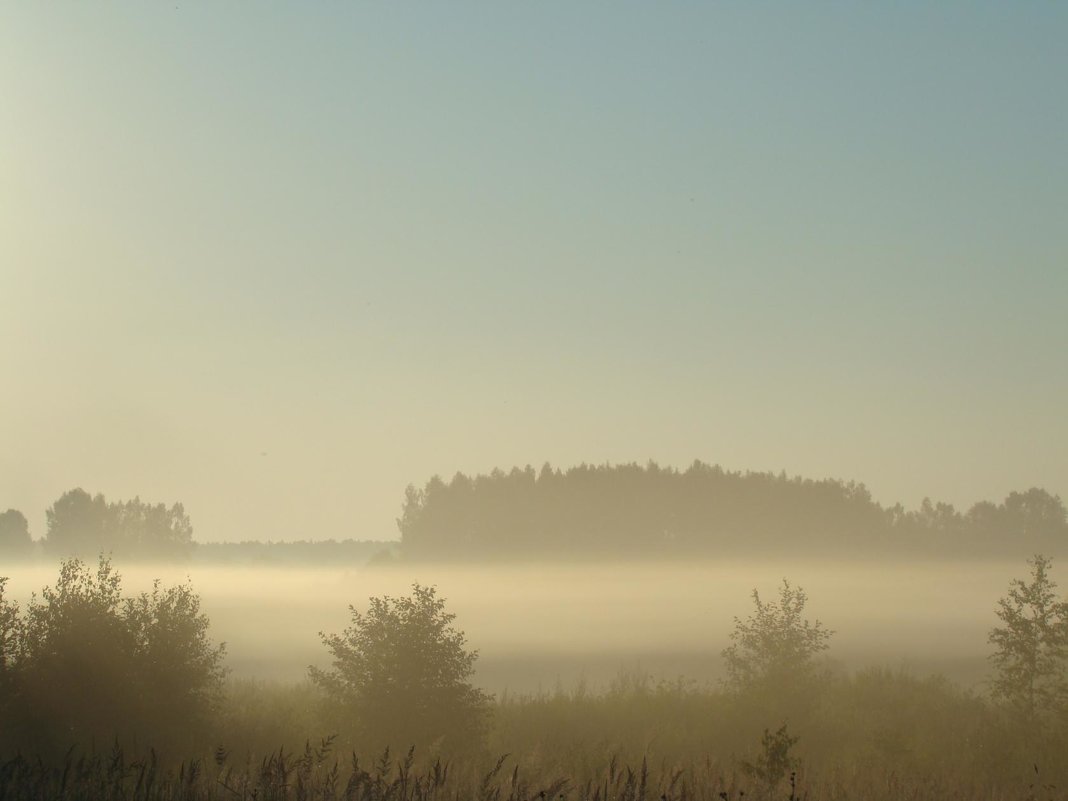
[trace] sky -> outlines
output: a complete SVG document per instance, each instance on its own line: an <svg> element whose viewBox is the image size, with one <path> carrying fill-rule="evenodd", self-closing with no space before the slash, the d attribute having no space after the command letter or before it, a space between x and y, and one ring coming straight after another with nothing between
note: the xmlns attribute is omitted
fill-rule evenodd
<svg viewBox="0 0 1068 801"><path fill-rule="evenodd" d="M877 500L914 507L926 496L964 506L1036 485L1068 497L1068 6L1053 3L829 4L726 3L348 4L10 4L0 12L0 506L24 510L37 538L45 533L45 507L76 485L111 498L185 503L198 540L393 538L406 484L499 466L649 461L684 467L693 461L865 482Z"/></svg>

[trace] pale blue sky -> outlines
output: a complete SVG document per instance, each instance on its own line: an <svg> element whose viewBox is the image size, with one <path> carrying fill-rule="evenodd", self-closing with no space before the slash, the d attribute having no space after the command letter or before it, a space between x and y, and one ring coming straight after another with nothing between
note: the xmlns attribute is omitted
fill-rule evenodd
<svg viewBox="0 0 1068 801"><path fill-rule="evenodd" d="M0 430L0 508L21 507L41 536L44 507L69 487L186 503L200 539L392 537L405 483L519 463L654 460L684 466L696 457L728 466L864 480L880 500L914 506L926 494L963 505L1034 485L1068 494L1068 97L1068 7L1056 4L898 4L889 8L783 4L265 5L20 5L0 10L0 365L5 382Z"/></svg>

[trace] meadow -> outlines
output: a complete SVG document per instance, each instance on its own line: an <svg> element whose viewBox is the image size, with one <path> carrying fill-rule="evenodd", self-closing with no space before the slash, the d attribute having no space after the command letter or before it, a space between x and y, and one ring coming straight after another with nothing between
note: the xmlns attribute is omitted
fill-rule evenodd
<svg viewBox="0 0 1068 801"><path fill-rule="evenodd" d="M0 756L0 798L271 799L347 798L420 801L432 799L626 801L780 798L784 799L1059 798L1068 781L1065 728L1026 726L989 698L989 634L997 601L1026 565L996 561L867 563L764 559L757 561L504 566L418 565L315 567L119 564L126 594L188 580L199 595L213 641L225 641L229 673L213 716L194 743L166 737L167 721L160 721L159 738L80 742L44 758L9 750ZM482 738L458 744L432 740L383 752L381 743L348 730L307 670L330 661L318 633L340 631L350 622L349 603L364 609L370 596L404 596L414 581L435 584L478 657L473 683L493 694ZM725 685L722 652L737 621L753 612L752 589L772 598L785 576L808 592L806 615L834 631L816 682L800 693L737 693ZM26 603L33 591L55 580L55 567L42 561L9 569L8 598Z"/></svg>

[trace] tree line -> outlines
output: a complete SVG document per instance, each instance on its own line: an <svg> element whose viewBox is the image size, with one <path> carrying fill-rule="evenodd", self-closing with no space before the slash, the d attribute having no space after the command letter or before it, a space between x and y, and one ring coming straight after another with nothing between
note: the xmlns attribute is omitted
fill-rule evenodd
<svg viewBox="0 0 1068 801"><path fill-rule="evenodd" d="M561 471L546 463L538 472L531 466L473 476L458 473L448 482L435 475L421 489L408 486L399 521L403 556L413 558L601 557L709 555L770 551L864 553L1024 554L1042 550L1056 554L1068 547L1068 518L1060 497L1038 488L1012 493L1000 503L981 501L962 513L950 504L925 499L918 510L877 504L864 484L830 479L816 480L764 472L735 472L697 461L684 470L649 464L581 465Z"/></svg>
<svg viewBox="0 0 1068 801"><path fill-rule="evenodd" d="M77 556L95 556L103 552L123 557L170 559L187 557L193 549L193 526L181 502L170 505L142 501L139 496L127 501L108 501L103 494L92 495L80 487L64 493L46 511L47 530L40 543L44 553L62 558ZM18 510L10 509L0 515L0 552L10 555L28 555L35 549L26 517Z"/></svg>
<svg viewBox="0 0 1068 801"><path fill-rule="evenodd" d="M0 555L11 557L28 557L38 552L62 559L73 557L93 558L102 553L117 557L168 561L193 559L197 561L230 564L309 564L368 561L374 558L390 560L398 547L395 541L336 539L199 543L193 541L193 525L182 504L149 503L137 497L127 501L110 501L102 494L91 494L79 487L64 493L46 512L47 529L43 537L35 542L31 535L27 519L21 511L12 508L0 514Z"/></svg>
<svg viewBox="0 0 1068 801"><path fill-rule="evenodd" d="M950 504L926 499L914 510L877 504L864 484L831 479L814 480L780 473L732 471L697 461L685 470L649 464L580 465L563 470L545 464L538 472L532 466L471 476L458 472L447 482L435 475L420 489L410 484L401 505L399 546L386 541L327 540L268 543L258 542L194 544L192 523L182 504L116 501L77 488L63 494L46 512L47 529L38 546L46 554L61 558L101 554L150 559L185 559L194 554L206 560L263 562L378 561L434 559L589 558L661 558L779 553L854 555L1000 555L1016 557L1035 552L1062 553L1068 550L1068 515L1060 498L1039 487L1011 493L1001 502L981 501L962 512ZM30 554L35 548L25 515L11 508L0 514L0 554Z"/></svg>

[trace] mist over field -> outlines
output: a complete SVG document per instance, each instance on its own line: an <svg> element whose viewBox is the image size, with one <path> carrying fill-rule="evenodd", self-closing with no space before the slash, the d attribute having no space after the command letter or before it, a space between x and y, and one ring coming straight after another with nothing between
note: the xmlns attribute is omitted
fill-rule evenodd
<svg viewBox="0 0 1068 801"><path fill-rule="evenodd" d="M507 565L484 566L308 567L140 564L119 565L130 592L148 589L155 578L172 585L190 579L211 619L211 637L227 643L227 662L236 677L302 682L309 666L327 661L317 632L341 630L348 622L348 604L364 607L371 596L404 596L414 581L436 585L479 655L474 681L493 693L571 690L584 679L591 687L604 689L623 671L643 671L669 681L682 676L702 682L717 682L724 677L720 653L727 645L733 619L749 613L753 588L771 598L785 577L809 592L811 614L836 632L830 656L837 670L852 670L874 666L908 669L920 674L942 673L971 687L989 678L987 633L995 621L994 604L1021 569L1021 562L968 562L962 565L915 562L873 563L760 558L667 564ZM24 600L54 579L55 565L40 564L14 571L8 588L12 599Z"/></svg>
<svg viewBox="0 0 1068 801"><path fill-rule="evenodd" d="M1068 800L1068 120L1068 4L529 3L525 4L135 4L20 4L0 9L0 801L1037 801Z"/></svg>

